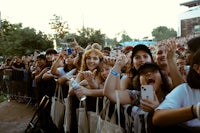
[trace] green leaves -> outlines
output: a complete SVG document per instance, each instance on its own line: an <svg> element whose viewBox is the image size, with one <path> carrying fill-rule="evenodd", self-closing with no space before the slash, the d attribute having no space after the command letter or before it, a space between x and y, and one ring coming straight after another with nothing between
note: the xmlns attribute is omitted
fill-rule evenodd
<svg viewBox="0 0 200 133"><path fill-rule="evenodd" d="M155 40L158 41L159 41L173 37L176 37L177 35L176 31L172 28L168 28L165 26L160 26L158 27L154 29L153 28L152 35L153 37L154 35Z"/></svg>
<svg viewBox="0 0 200 133"><path fill-rule="evenodd" d="M33 53L35 49L44 50L44 51L48 48L53 47L53 43L51 40L47 39L47 37L48 36L44 35L40 30L37 34L35 29L27 27L26 28L22 28L22 24L21 23L17 24L12 24L10 23L6 20L5 19L2 23L3 29L4 41L1 41L0 44L0 55L9 56L18 55L20 56Z"/></svg>

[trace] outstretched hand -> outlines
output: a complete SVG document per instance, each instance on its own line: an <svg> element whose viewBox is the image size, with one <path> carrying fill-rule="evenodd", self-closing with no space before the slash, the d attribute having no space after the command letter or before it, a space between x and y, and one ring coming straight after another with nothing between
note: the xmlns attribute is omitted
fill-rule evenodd
<svg viewBox="0 0 200 133"><path fill-rule="evenodd" d="M93 72L89 71L85 71L79 72L83 75L84 79L86 79L87 81L91 81L94 80L95 75L97 71L96 68Z"/></svg>
<svg viewBox="0 0 200 133"><path fill-rule="evenodd" d="M128 59L125 54L122 53L117 59L115 65L121 66L119 67L122 68L125 66L126 63L127 65Z"/></svg>
<svg viewBox="0 0 200 133"><path fill-rule="evenodd" d="M174 41L170 41L167 45L166 50L167 48L167 59L173 59L175 57L176 47L176 42Z"/></svg>
<svg viewBox="0 0 200 133"><path fill-rule="evenodd" d="M115 64L116 60L116 58L115 57L105 56L104 55L103 61L107 64L111 65L112 66Z"/></svg>

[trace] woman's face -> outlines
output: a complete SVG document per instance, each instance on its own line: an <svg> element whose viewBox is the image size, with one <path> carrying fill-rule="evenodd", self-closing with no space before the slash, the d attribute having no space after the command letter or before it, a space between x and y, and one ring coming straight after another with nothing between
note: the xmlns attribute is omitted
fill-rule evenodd
<svg viewBox="0 0 200 133"><path fill-rule="evenodd" d="M162 84L162 80L160 72L156 69L151 68L147 68L140 74L139 81L140 79L140 84L143 85L152 85L155 91L160 88L161 84Z"/></svg>
<svg viewBox="0 0 200 133"><path fill-rule="evenodd" d="M100 74L103 79L106 80L107 77L112 67L112 66L105 64L104 63L100 69Z"/></svg>
<svg viewBox="0 0 200 133"><path fill-rule="evenodd" d="M46 65L46 60L39 58L36 59L36 60L38 67L42 67Z"/></svg>
<svg viewBox="0 0 200 133"><path fill-rule="evenodd" d="M86 65L89 70L92 71L97 68L100 62L99 56L94 52L91 52L86 59Z"/></svg>
<svg viewBox="0 0 200 133"><path fill-rule="evenodd" d="M142 50L139 50L135 55L133 58L133 64L136 70L138 70L139 67L143 64L147 62L152 62L152 60L149 54Z"/></svg>
<svg viewBox="0 0 200 133"><path fill-rule="evenodd" d="M46 57L47 61L51 61L49 62L53 61L54 55L55 54L47 54Z"/></svg>
<svg viewBox="0 0 200 133"><path fill-rule="evenodd" d="M156 53L156 61L159 66L166 65L167 65L167 61L166 58L167 54L166 47L165 46L161 46L159 47L158 48L158 49Z"/></svg>
<svg viewBox="0 0 200 133"><path fill-rule="evenodd" d="M185 60L183 59L177 59L176 63L179 71L182 73L185 73L185 69L184 68L185 64Z"/></svg>
<svg viewBox="0 0 200 133"><path fill-rule="evenodd" d="M71 54L72 55L68 55L65 60L65 64L72 65L74 61L74 56Z"/></svg>

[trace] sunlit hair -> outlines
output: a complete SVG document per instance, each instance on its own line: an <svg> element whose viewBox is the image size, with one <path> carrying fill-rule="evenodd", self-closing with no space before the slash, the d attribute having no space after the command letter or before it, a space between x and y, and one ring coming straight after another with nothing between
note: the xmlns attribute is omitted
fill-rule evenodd
<svg viewBox="0 0 200 133"><path fill-rule="evenodd" d="M104 60L101 60L98 67L99 68L99 72L100 72L102 72L103 68L107 67L107 66L112 68L113 66L113 64L111 64L108 62ZM98 74L100 75L98 75L102 81L106 81L105 80L100 74L100 73Z"/></svg>
<svg viewBox="0 0 200 133"><path fill-rule="evenodd" d="M96 49L101 50L101 47L99 43L94 43L91 45L91 49L92 48Z"/></svg>
<svg viewBox="0 0 200 133"><path fill-rule="evenodd" d="M161 47L164 47L166 49L167 44L165 42L161 42L158 44L157 45L155 48L154 59L155 63L156 61L159 65L159 62L157 62L157 56L160 54L158 54L160 50Z"/></svg>
<svg viewBox="0 0 200 133"><path fill-rule="evenodd" d="M105 65L112 67L113 67L113 64L111 64L108 62L104 60L101 60L99 64L99 68L102 69L104 66Z"/></svg>
<svg viewBox="0 0 200 133"><path fill-rule="evenodd" d="M94 52L97 56L98 54L99 58L100 62L103 58L103 54L100 50L96 49L88 49L90 50L86 50L83 55L81 63L81 69L79 70L83 71L88 70L86 62L86 60L91 53ZM98 70L100 69L98 68L97 68Z"/></svg>
<svg viewBox="0 0 200 133"><path fill-rule="evenodd" d="M157 53L160 48L160 47L164 46L166 49L166 43L162 42L160 43L155 47L155 51L156 53L154 54L158 54Z"/></svg>

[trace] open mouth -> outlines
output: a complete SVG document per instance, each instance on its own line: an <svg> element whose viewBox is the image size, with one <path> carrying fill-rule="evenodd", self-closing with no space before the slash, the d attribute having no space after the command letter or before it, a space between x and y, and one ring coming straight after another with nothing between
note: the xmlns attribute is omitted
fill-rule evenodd
<svg viewBox="0 0 200 133"><path fill-rule="evenodd" d="M151 78L150 78L147 80L147 84L151 84L155 83L155 80Z"/></svg>

